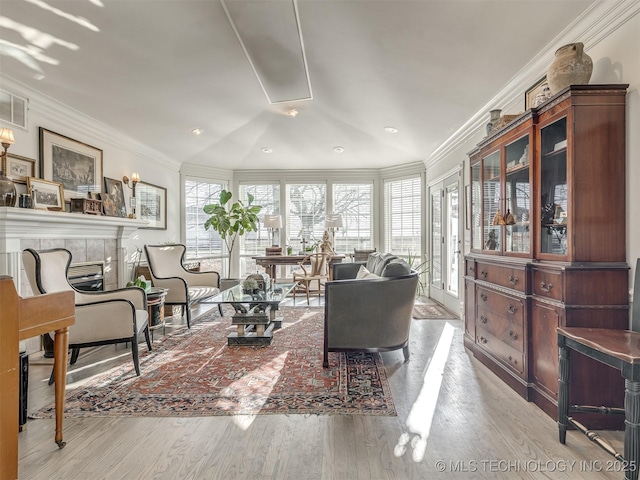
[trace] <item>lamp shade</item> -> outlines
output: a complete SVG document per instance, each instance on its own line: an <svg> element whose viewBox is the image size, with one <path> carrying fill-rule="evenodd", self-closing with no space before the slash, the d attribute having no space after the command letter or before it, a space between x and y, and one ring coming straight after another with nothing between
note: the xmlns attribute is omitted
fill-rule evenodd
<svg viewBox="0 0 640 480"><path fill-rule="evenodd" d="M325 228L339 228L343 226L342 217L340 214L328 214L325 219Z"/></svg>
<svg viewBox="0 0 640 480"><path fill-rule="evenodd" d="M0 129L0 143L13 144L15 143L15 141L12 130L7 128L4 128Z"/></svg>
<svg viewBox="0 0 640 480"><path fill-rule="evenodd" d="M133 172L131 177L131 181L135 183L139 182L140 181L140 177L139 173L135 172Z"/></svg>
<svg viewBox="0 0 640 480"><path fill-rule="evenodd" d="M265 215L263 224L266 228L270 228L277 229L282 227L282 217L279 215Z"/></svg>

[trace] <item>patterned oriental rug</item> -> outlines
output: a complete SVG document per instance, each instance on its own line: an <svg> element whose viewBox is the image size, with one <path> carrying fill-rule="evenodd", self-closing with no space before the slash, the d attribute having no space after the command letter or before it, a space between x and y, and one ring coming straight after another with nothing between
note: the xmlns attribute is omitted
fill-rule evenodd
<svg viewBox="0 0 640 480"><path fill-rule="evenodd" d="M415 304L413 310L412 317L415 319L455 319L458 317L447 310L443 307L437 304Z"/></svg>
<svg viewBox="0 0 640 480"><path fill-rule="evenodd" d="M216 307L194 320L190 330L185 328L168 335L154 345L151 353L141 344L140 357L141 377L136 377L131 360L103 373L67 394L65 416L70 417L136 417L203 416L246 414L354 414L395 416L396 412L384 366L380 354L330 353L330 368L322 368L323 332L323 309L284 307L280 309L284 317L283 327L275 332L272 344L268 347L227 346L226 334L235 331L230 318L219 318ZM31 418L51 418L54 414L54 404L34 414Z"/></svg>

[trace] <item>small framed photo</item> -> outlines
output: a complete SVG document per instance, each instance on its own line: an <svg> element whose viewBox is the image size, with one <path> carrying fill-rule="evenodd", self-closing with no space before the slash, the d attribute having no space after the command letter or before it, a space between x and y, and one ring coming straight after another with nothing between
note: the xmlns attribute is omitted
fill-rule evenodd
<svg viewBox="0 0 640 480"><path fill-rule="evenodd" d="M9 153L6 154L6 168L5 175L15 183L26 184L29 177L36 177L36 161L33 159Z"/></svg>
<svg viewBox="0 0 640 480"><path fill-rule="evenodd" d="M543 88L547 83L547 76L545 75L538 81L528 89L526 90L525 95L525 111L531 109L534 101L537 96L543 92Z"/></svg>
<svg viewBox="0 0 640 480"><path fill-rule="evenodd" d="M62 183L48 181L43 179L32 177L27 177L27 189L32 192L32 202L33 208L47 210L61 211L65 210L64 192Z"/></svg>
<svg viewBox="0 0 640 480"><path fill-rule="evenodd" d="M40 127L40 177L50 181L62 183L68 197L86 197L89 191L102 192L102 186L103 150Z"/></svg>
<svg viewBox="0 0 640 480"><path fill-rule="evenodd" d="M124 194L123 184L121 180L112 179L104 176L104 191L110 198L106 200L104 195L100 195L104 205L110 200L112 200L115 206L116 215L107 214L107 207L105 206L105 215L127 218L127 212Z"/></svg>
<svg viewBox="0 0 640 480"><path fill-rule="evenodd" d="M138 218L149 222L149 225L141 228L167 230L167 189L163 187L140 181L137 183L135 192L136 196L136 214Z"/></svg>

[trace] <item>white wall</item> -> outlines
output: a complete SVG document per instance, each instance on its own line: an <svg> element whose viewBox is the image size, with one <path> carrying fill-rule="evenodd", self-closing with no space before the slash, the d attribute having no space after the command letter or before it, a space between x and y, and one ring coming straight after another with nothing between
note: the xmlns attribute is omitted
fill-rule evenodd
<svg viewBox="0 0 640 480"><path fill-rule="evenodd" d="M590 84L628 83L626 123L626 189L627 261L631 267L630 284L632 286L636 260L640 256L640 189L638 185L640 181L640 15L636 14L608 35L584 51L593 59L594 68ZM475 131L463 133L467 138L459 138L451 143L457 146L439 161L427 167L427 183L461 162L465 161L465 184L470 184L468 158L466 153L474 148L485 136L484 126L480 125ZM495 108L502 108L504 114L518 113L524 109L523 99L522 102L513 102L506 106L496 104ZM469 252L470 244L469 231L465 229L465 253ZM612 205L611 215L616 215L622 206ZM633 325L634 330L640 330L640 325ZM543 70L538 77L545 75ZM486 120L490 119L487 111Z"/></svg>
<svg viewBox="0 0 640 480"><path fill-rule="evenodd" d="M38 162L39 156L39 126L103 150L103 176L119 180L125 175L130 177L132 172L139 172L142 181L167 188L167 230L139 229L125 244L129 255L136 252L136 247L142 248L145 243L160 243L180 240L180 188L179 163L162 157L162 155L105 125L34 91L0 78L0 83L3 88L15 94L29 99L28 125L26 129L7 125L13 129L16 143L10 147L9 152L34 159ZM129 197L132 193L130 189L124 188L129 213ZM19 194L27 189L22 185L17 185Z"/></svg>

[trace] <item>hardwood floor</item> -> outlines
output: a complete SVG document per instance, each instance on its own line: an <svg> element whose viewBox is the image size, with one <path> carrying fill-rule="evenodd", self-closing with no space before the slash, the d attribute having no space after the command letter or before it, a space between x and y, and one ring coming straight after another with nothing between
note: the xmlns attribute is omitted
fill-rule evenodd
<svg viewBox="0 0 640 480"><path fill-rule="evenodd" d="M566 446L559 443L556 422L535 406L518 396L464 350L462 339L463 329L460 320L414 320L411 337L411 360L404 364L401 351L383 354L398 413L397 417L356 416L274 415L185 418L66 418L64 431L67 446L60 451L54 442L54 420L30 420L20 435L19 454L19 479L26 479L303 479L543 479L618 479L624 476L616 462L581 433L569 432ZM73 388L92 375L118 363L131 361L130 351L122 347L107 346L81 356L68 377L68 388ZM30 367L30 412L52 401L54 389L46 384L50 371L50 362L33 358ZM600 432L618 448L622 449L622 432ZM201 306L194 309L194 316L212 306ZM306 300L298 298L296 304L306 307ZM156 342L162 337L160 331L155 333ZM180 323L177 315L170 320Z"/></svg>

